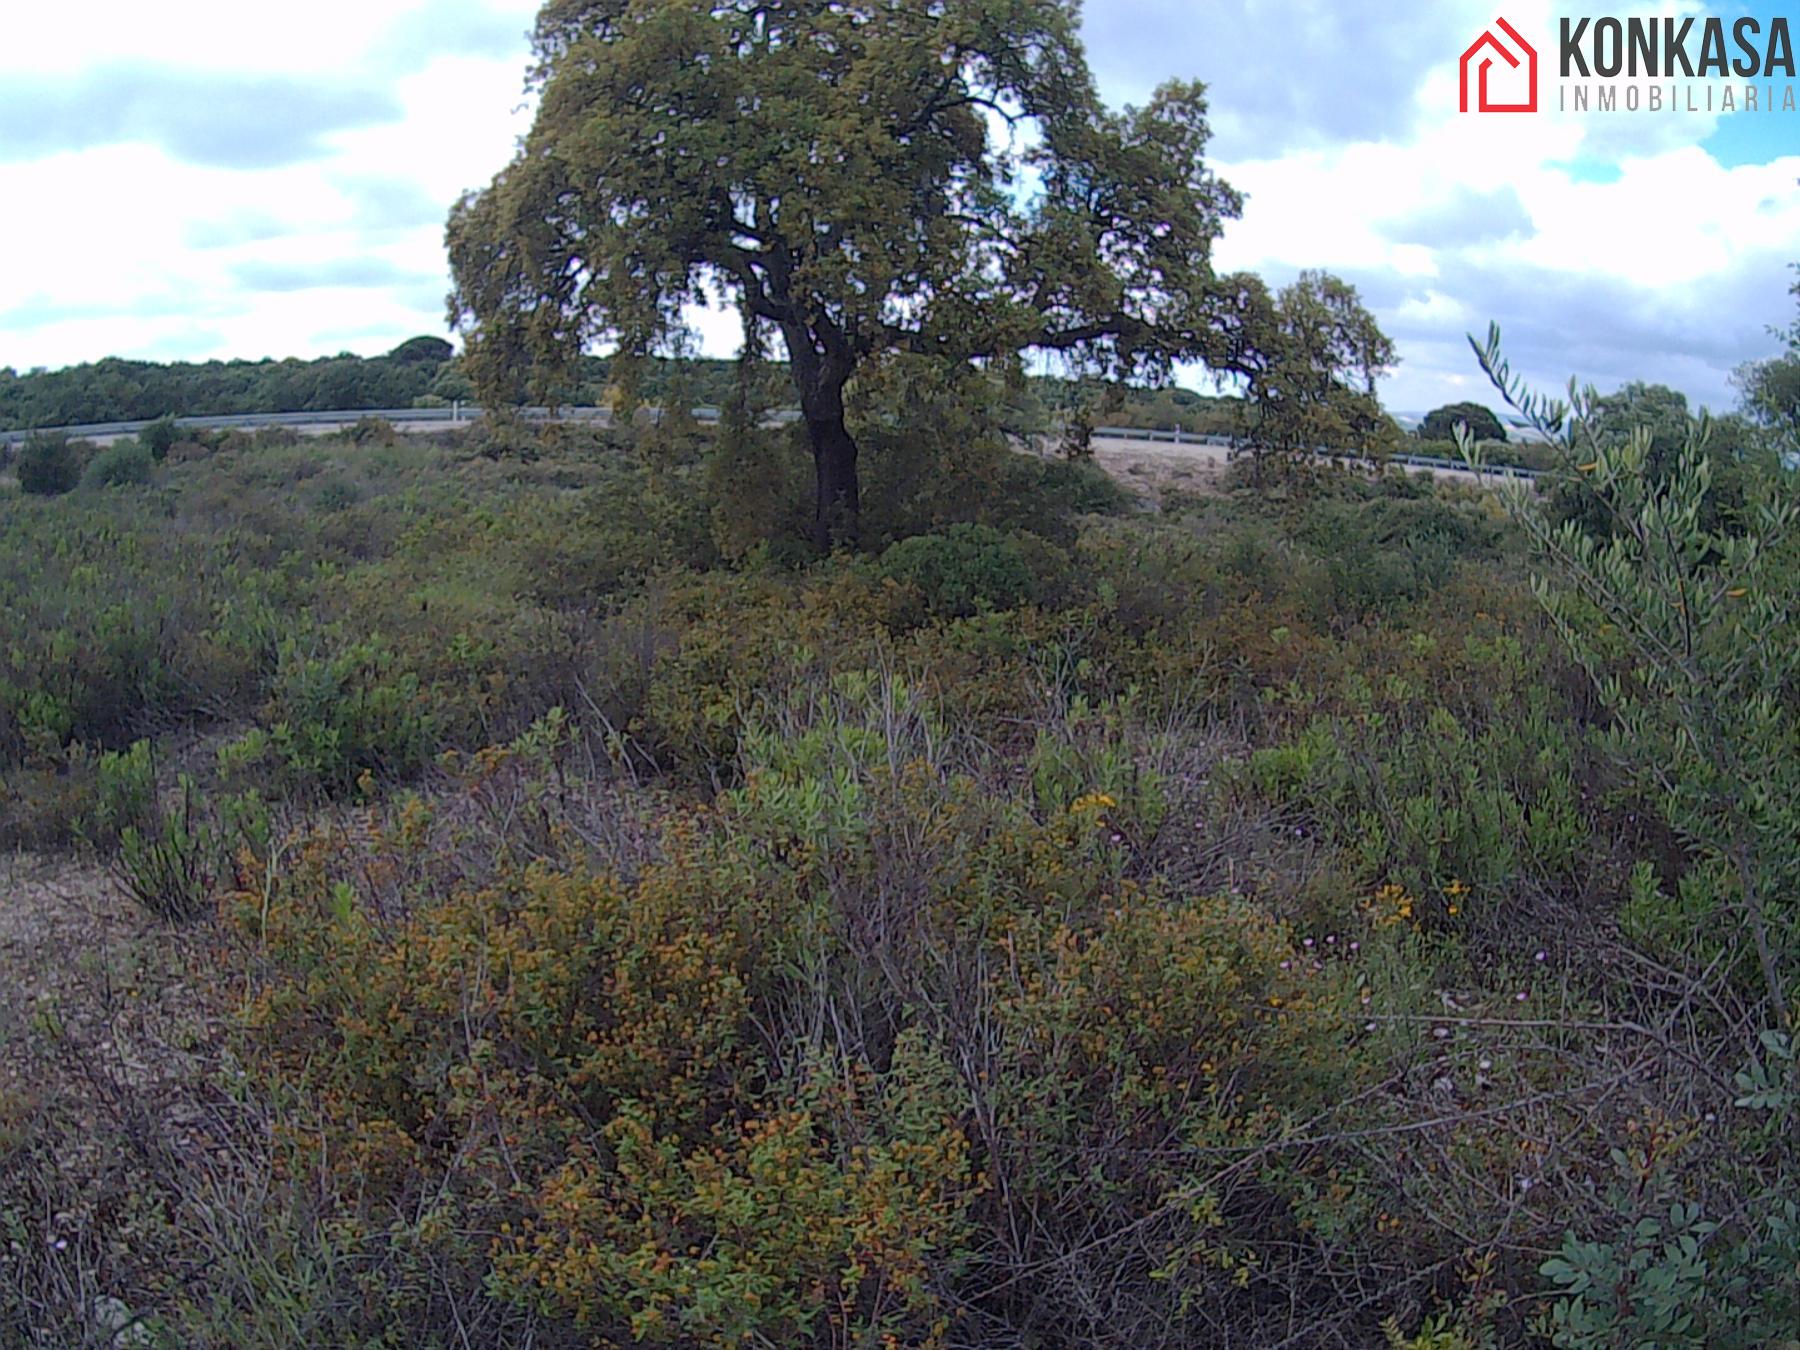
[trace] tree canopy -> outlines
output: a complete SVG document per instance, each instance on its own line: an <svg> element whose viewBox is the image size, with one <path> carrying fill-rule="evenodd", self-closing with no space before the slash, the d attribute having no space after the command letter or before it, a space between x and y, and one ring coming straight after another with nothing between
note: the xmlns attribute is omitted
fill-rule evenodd
<svg viewBox="0 0 1800 1350"><path fill-rule="evenodd" d="M1738 381L1743 392L1746 412L1761 424L1773 430L1788 453L1800 453L1800 316L1789 328L1773 330L1773 334L1785 344L1786 350L1777 356L1747 365L1738 372ZM1800 279L1792 287L1793 295L1800 301Z"/></svg>
<svg viewBox="0 0 1800 1350"><path fill-rule="evenodd" d="M1496 414L1485 406L1470 402L1460 402L1435 409L1426 416L1420 426L1419 435L1425 440L1454 440L1457 423L1465 424L1476 440L1506 442L1507 436L1506 429Z"/></svg>
<svg viewBox="0 0 1800 1350"><path fill-rule="evenodd" d="M681 330L683 306L721 297L740 308L751 343L781 338L814 456L817 539L854 534L859 507L856 442L846 427L845 386L860 366L893 353L1004 364L1028 350L1063 352L1112 376L1162 376L1179 360L1242 376L1254 394L1293 384L1302 355L1282 329L1275 302L1257 277L1214 273L1211 248L1241 199L1206 166L1207 103L1200 83L1168 82L1142 107L1111 111L1100 102L1079 39L1075 0L899 0L853 5L834 0L757 4L663 0L550 0L538 17L532 82L542 100L518 156L483 191L465 196L449 218L453 321L465 331L467 368L483 398L496 403L552 387L588 345L615 344L626 354L651 352Z"/></svg>
<svg viewBox="0 0 1800 1350"><path fill-rule="evenodd" d="M419 365L438 366L454 357L454 349L450 343L438 337L427 335L420 335L407 340L388 353L387 359L405 365Z"/></svg>

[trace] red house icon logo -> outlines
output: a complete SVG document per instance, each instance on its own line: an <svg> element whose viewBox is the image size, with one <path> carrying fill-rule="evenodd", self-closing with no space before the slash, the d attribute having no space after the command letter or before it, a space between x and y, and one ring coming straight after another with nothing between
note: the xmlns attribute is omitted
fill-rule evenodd
<svg viewBox="0 0 1800 1350"><path fill-rule="evenodd" d="M1471 106L1471 73L1475 73L1476 93L1476 110L1480 112L1534 112L1538 110L1538 52L1503 18L1496 18L1496 24L1504 38L1490 30L1483 33L1462 55L1460 61L1460 111L1467 113ZM1489 74L1497 58L1514 71L1525 65L1528 95L1524 102L1499 102L1489 97Z"/></svg>

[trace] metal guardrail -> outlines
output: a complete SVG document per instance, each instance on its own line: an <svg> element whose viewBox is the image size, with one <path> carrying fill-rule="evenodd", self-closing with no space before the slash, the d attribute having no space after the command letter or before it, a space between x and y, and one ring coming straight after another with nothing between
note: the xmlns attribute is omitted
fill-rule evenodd
<svg viewBox="0 0 1800 1350"><path fill-rule="evenodd" d="M1246 448L1244 443L1230 437L1211 434L1192 434L1174 430L1116 427L1095 427L1092 435L1112 439L1128 439L1175 444L1202 445L1225 448L1234 455ZM1386 463L1429 470L1469 472L1469 466L1460 460L1408 454L1394 454L1387 459ZM1532 480L1540 476L1541 471L1513 465L1484 464L1480 471L1484 475ZM1328 459L1353 459L1361 457L1353 453L1320 447L1309 452L1316 457Z"/></svg>
<svg viewBox="0 0 1800 1350"><path fill-rule="evenodd" d="M399 424L467 425L480 419L480 412L455 404L447 407L363 409L175 417L177 426L198 430L252 429L275 426L296 428L349 426L363 418L378 418ZM1225 448L1234 455L1244 447L1234 438L1212 434L1189 434L1177 430L1119 427L1095 427L1094 437ZM38 429L79 438L115 437L138 434L156 419L102 423ZM1466 463L1436 457L1401 454L1391 456L1387 463L1435 471L1469 471ZM555 411L556 420L611 425L611 411L590 407L568 407ZM1481 473L1497 477L1536 480L1540 472L1518 466L1486 465ZM718 407L704 406L691 410L697 422L716 423L722 415ZM520 415L533 420L551 420L554 410L541 406L519 408ZM36 432L32 430L0 431L0 444L17 444ZM771 413L771 420L781 425L799 420L799 411L788 409ZM1356 458L1348 453L1319 448L1311 452L1317 457L1331 459ZM650 409L652 416L660 416L660 410Z"/></svg>
<svg viewBox="0 0 1800 1350"><path fill-rule="evenodd" d="M174 417L177 426L197 430L255 429L274 426L297 427L351 426L364 417L384 419L393 423L467 425L481 419L481 410L453 404L449 407L411 408L383 408ZM160 418L0 431L0 444L16 444L37 433L56 433L78 438L114 437L138 434ZM555 411L555 420L610 425L612 414L606 409L588 407L566 407ZM704 406L691 410L697 422L717 423L723 414L718 407ZM516 410L530 420L551 420L553 413L549 407L531 406ZM783 424L798 420L800 414L793 410L781 410L771 414L771 421ZM652 416L660 416L660 410L651 409Z"/></svg>
<svg viewBox="0 0 1800 1350"><path fill-rule="evenodd" d="M412 422L453 422L453 410L449 408L385 409L319 411L180 417L173 419L178 426L199 430L251 429L269 426L295 427L349 425L362 417L375 417ZM16 443L41 432L65 434L77 438L136 435L158 419L71 425L59 427L0 431L0 442Z"/></svg>

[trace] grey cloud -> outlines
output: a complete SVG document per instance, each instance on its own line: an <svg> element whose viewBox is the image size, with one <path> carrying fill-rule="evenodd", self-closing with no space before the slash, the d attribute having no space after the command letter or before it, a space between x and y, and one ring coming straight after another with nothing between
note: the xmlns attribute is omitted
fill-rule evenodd
<svg viewBox="0 0 1800 1350"><path fill-rule="evenodd" d="M1438 281L1412 283L1409 289L1420 299L1429 288L1455 296L1471 317L1466 327L1481 339L1490 321L1499 323L1508 360L1539 391L1555 394L1573 377L1607 391L1634 379L1666 384L1686 392L1692 402L1723 411L1737 404L1729 377L1738 364L1771 355L1775 345L1765 329L1791 314L1785 259L1772 253L1745 254L1727 275L1693 287L1648 289L1621 281L1522 265L1443 257ZM1480 377L1463 333L1415 317L1402 319L1377 307L1378 317L1410 361L1423 365L1407 372L1409 382L1430 371Z"/></svg>
<svg viewBox="0 0 1800 1350"><path fill-rule="evenodd" d="M332 132L396 121L403 115L401 105L387 88L373 85L329 84L286 77L112 66L70 78L22 77L0 84L0 160L15 161L116 143L151 143L184 162L214 167L249 169L275 168L320 157L328 151L322 139Z"/></svg>
<svg viewBox="0 0 1800 1350"><path fill-rule="evenodd" d="M232 269L233 279L245 289L264 292L287 292L336 287L368 288L398 285L418 285L429 279L420 273L408 271L378 258L346 258L318 264L292 264L258 261L242 263Z"/></svg>
<svg viewBox="0 0 1800 1350"><path fill-rule="evenodd" d="M1515 190L1509 186L1482 194L1460 187L1446 199L1417 214L1384 224L1383 233L1396 242L1438 248L1450 248L1493 242L1512 237L1529 237L1534 233L1532 218Z"/></svg>
<svg viewBox="0 0 1800 1350"><path fill-rule="evenodd" d="M1455 58L1471 39L1466 12L1455 6L1396 6L1386 0L1347 0L1327 6L1312 0L1142 0L1129 6L1102 2L1087 6L1083 29L1091 63L1105 93L1138 102L1170 75L1200 79L1209 86L1217 158L1225 161L1270 157L1290 149L1401 136L1414 121L1414 93L1430 67Z"/></svg>

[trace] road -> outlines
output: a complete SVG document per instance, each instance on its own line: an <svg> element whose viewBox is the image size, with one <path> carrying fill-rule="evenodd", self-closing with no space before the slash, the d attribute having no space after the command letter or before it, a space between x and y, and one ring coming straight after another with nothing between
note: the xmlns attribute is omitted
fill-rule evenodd
<svg viewBox="0 0 1800 1350"><path fill-rule="evenodd" d="M1162 486L1201 485L1216 479L1235 456L1235 443L1227 437L1187 435L1176 431L1102 427L1093 432L1095 459L1117 475ZM470 425L479 414L454 405L450 407L326 411L177 418L179 425L201 430L246 429L280 425L307 435L326 435L349 428L365 417L384 418L402 432L426 432ZM1494 486L1509 479L1536 479L1534 471L1500 466L1477 474L1457 462L1407 455L1395 455L1389 464L1479 486ZM149 423L140 420L45 429L102 444L139 433ZM611 412L597 408L565 408L558 413L559 420L607 426L611 424ZM1365 460L1321 449L1317 458L1363 468L1373 467ZM17 444L31 435L31 431L0 431L0 444ZM694 408L695 419L705 423L718 421L718 408ZM546 407L522 408L525 417L545 421L552 415ZM773 415L779 421L795 421L799 414L788 410Z"/></svg>

